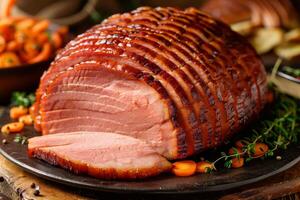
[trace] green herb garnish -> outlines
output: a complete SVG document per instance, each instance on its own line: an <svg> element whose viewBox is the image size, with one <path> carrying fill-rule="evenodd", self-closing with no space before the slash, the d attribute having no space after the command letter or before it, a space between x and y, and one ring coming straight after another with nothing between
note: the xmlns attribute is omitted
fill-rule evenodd
<svg viewBox="0 0 300 200"><path fill-rule="evenodd" d="M14 92L12 96L12 97L11 101L13 106L21 106L28 107L32 105L35 101L35 95L33 93L27 94L24 92Z"/></svg>
<svg viewBox="0 0 300 200"><path fill-rule="evenodd" d="M229 168L231 168L232 164L232 160L230 159L226 161L225 160L224 167Z"/></svg>
<svg viewBox="0 0 300 200"><path fill-rule="evenodd" d="M18 135L15 136L14 141L14 142L22 144L22 145L27 144L28 138L24 136L18 134Z"/></svg>
<svg viewBox="0 0 300 200"><path fill-rule="evenodd" d="M90 16L93 21L93 22L97 23L101 22L104 18L105 19L99 12L95 10L96 11L93 11L90 15Z"/></svg>
<svg viewBox="0 0 300 200"><path fill-rule="evenodd" d="M256 158L252 156L255 152L254 148L257 143L263 143L268 145L269 149L264 155L264 157L273 157L278 149L287 149L289 145L293 143L297 143L300 135L300 106L298 101L292 97L282 94L278 92L275 92L276 99L275 100L274 107L266 118L254 124L253 129L249 133L249 137L244 138L241 140L245 141L245 145L242 150L242 152L238 152L237 149L233 148L234 152L232 155L229 155L224 152L221 152L221 156L212 163L212 169L216 169L215 165L220 161L224 161L224 166L227 168L231 168L232 164L232 159L236 158L240 159L241 155L245 157L245 162L249 162Z"/></svg>
<svg viewBox="0 0 300 200"><path fill-rule="evenodd" d="M252 135L250 139L256 142L259 141L263 142L266 144L268 144L271 149L269 152L271 152L279 148L282 149L286 149L289 144L297 142L300 134L300 108L296 99L283 94L277 93L276 96L277 96L276 101L274 107L271 111L271 115L269 119L263 120L252 130Z"/></svg>
<svg viewBox="0 0 300 200"><path fill-rule="evenodd" d="M295 68L288 66L284 66L282 69L282 71L292 76L296 77L300 77L300 69Z"/></svg>

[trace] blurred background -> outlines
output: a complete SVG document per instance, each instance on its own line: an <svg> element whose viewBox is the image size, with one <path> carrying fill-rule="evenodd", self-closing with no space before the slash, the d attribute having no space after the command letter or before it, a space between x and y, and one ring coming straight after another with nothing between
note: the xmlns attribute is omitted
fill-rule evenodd
<svg viewBox="0 0 300 200"><path fill-rule="evenodd" d="M282 43L281 39L283 36L282 30L287 31L297 29L297 30L290 34L293 38L299 35L300 36L298 11L300 10L300 1L298 0L207 0L171 0L167 1L155 0L111 0L107 1L101 0L45 0L41 1L35 0L16 0L12 10L12 16L24 16L35 17L41 19L47 19L56 24L68 26L72 34L77 35L92 26L99 23L104 19L116 13L126 12L142 6L149 6L153 7L162 6L170 6L182 8L193 6L198 7L222 21L231 25L233 29L247 37L254 35L259 35L252 42L254 47L258 46L257 50L259 54L264 54L269 52L278 43ZM263 45L259 44L271 35L272 41L267 40ZM260 28L267 28L269 31L260 31ZM283 57L291 57L290 54L286 56L283 50ZM279 27L281 30L277 30Z"/></svg>
<svg viewBox="0 0 300 200"><path fill-rule="evenodd" d="M71 26L72 31L79 32L83 31L87 27L100 22L104 19L111 15L116 13L129 11L141 6L150 6L154 7L159 6L164 6L187 7L192 6L199 7L205 0L171 0L167 1L155 0L111 0L107 1L99 0L45 0L41 1L35 0L17 0L17 3L13 10L13 15L31 15L44 18L52 19L56 23L67 25Z"/></svg>
<svg viewBox="0 0 300 200"><path fill-rule="evenodd" d="M41 1L35 0L16 0L16 3L12 10L12 16L24 16L35 17L41 19L48 19L56 24L68 26L73 35L77 35L110 16L117 13L127 12L142 6L149 6L153 7L162 6L169 6L181 8L185 8L191 6L200 8L220 20L231 25L234 30L247 37L261 56L269 53L273 50L276 54L288 60L298 56L298 51L300 55L300 46L296 48L292 45L285 46L292 40L300 43L299 15L300 5L300 0L171 0L167 1L155 0L111 0L107 1L101 0L45 0ZM266 63L270 65L274 63L275 58L273 57ZM288 42L284 42L285 34L287 32ZM275 49L279 44L283 44L282 48ZM289 50L292 46L294 50ZM296 54L291 51L296 51Z"/></svg>
<svg viewBox="0 0 300 200"><path fill-rule="evenodd" d="M111 0L107 1L101 0L45 0L41 1L35 0L17 0L17 4L14 8L13 15L33 15L39 17L48 18L52 19L56 22L63 24L70 25L76 25L84 20L90 23L98 23L103 19L115 13L124 12L129 11L141 6L150 6L154 7L159 6L171 6L183 8L192 6L199 7L207 1L205 0L164 0L166 1L158 0ZM293 0L294 7L299 7L300 1L298 0ZM236 0L230 0L233 2ZM246 0L249 1L253 0Z"/></svg>

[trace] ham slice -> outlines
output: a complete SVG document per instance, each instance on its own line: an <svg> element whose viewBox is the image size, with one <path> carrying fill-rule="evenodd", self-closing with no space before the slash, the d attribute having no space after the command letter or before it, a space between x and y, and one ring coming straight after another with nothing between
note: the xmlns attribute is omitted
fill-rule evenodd
<svg viewBox="0 0 300 200"><path fill-rule="evenodd" d="M87 174L99 178L112 179L116 178L121 179L134 179L157 175L170 169L172 165L166 159L152 149L151 146L140 140L130 137L113 133L79 132L75 132L73 133L69 133L50 135L32 138L28 142L28 151L30 156L38 158L48 162L53 165L57 165L74 172L78 174Z"/></svg>

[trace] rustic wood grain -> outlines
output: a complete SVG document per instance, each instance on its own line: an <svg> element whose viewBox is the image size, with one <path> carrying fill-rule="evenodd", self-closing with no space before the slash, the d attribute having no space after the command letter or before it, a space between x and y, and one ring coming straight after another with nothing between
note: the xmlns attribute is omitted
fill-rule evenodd
<svg viewBox="0 0 300 200"><path fill-rule="evenodd" d="M250 189L246 187L241 188L240 192L227 195L223 196L220 200L249 200L256 199L263 200L274 199L283 197L300 192L300 163L299 163L292 168L278 175L265 180L250 186Z"/></svg>
<svg viewBox="0 0 300 200"><path fill-rule="evenodd" d="M65 191L59 187L56 187L49 183L28 174L1 156L0 157L0 176L4 178L10 188L8 188L5 186L2 187L2 184L6 184L4 182L0 183L2 188L12 189L12 192L3 191L7 195L7 193L11 193L10 196L14 199L25 199L36 200L34 199L43 200L86 200L87 198L76 195ZM33 194L35 190L30 187L33 182L40 187L41 195L37 197Z"/></svg>
<svg viewBox="0 0 300 200"><path fill-rule="evenodd" d="M296 193L300 191L300 177L292 180L273 184L269 186L265 186L248 190L243 191L239 193L224 196L224 197L220 198L220 200L233 200L237 199L242 200L250 200L254 199L265 200L269 200L282 197L287 195Z"/></svg>

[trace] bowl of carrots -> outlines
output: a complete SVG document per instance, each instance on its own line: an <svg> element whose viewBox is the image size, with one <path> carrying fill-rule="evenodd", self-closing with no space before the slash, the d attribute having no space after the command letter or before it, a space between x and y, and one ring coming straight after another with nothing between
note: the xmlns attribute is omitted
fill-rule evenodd
<svg viewBox="0 0 300 200"><path fill-rule="evenodd" d="M10 16L10 11L14 3L14 0L4 0L1 6L0 25L0 104L7 103L13 91L20 90L29 90L33 89L37 86L42 73L46 70L58 51L62 48L69 38L69 32L67 27L54 24L46 19L38 19L27 17L16 17Z"/></svg>

